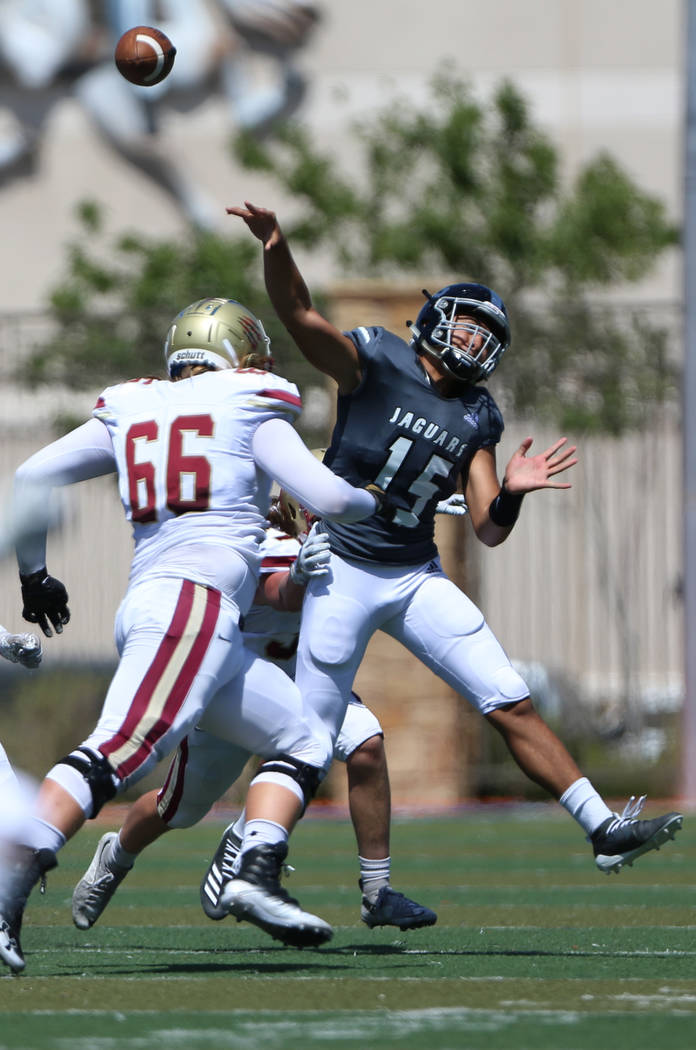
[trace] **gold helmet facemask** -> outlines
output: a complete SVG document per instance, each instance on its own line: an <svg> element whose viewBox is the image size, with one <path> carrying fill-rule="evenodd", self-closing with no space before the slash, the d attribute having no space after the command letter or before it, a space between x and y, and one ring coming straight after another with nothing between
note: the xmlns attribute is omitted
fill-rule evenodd
<svg viewBox="0 0 696 1050"><path fill-rule="evenodd" d="M279 513L279 527L283 528L292 536L301 537L306 535L315 519L311 511L304 507L289 493L285 489L280 489L277 500ZM312 455L322 463L327 448L312 449Z"/></svg>
<svg viewBox="0 0 696 1050"><path fill-rule="evenodd" d="M189 305L176 316L170 327L165 341L164 355L169 377L174 379L185 365L199 365L215 370L254 366L271 369L270 342L260 321L242 304L232 299L206 298Z"/></svg>

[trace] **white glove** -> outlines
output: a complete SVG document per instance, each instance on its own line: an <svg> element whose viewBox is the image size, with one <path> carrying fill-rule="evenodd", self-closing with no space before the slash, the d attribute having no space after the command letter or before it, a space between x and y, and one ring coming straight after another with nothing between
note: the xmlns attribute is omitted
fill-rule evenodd
<svg viewBox="0 0 696 1050"><path fill-rule="evenodd" d="M468 508L463 494L455 493L447 499L440 501L436 504L435 512L455 516L465 516L468 512Z"/></svg>
<svg viewBox="0 0 696 1050"><path fill-rule="evenodd" d="M330 550L329 536L319 531L319 523L315 521L301 547L298 555L290 569L290 577L293 583L305 585L310 577L324 575L329 572Z"/></svg>
<svg viewBox="0 0 696 1050"><path fill-rule="evenodd" d="M36 635L28 633L14 634L3 632L0 636L0 656L14 663L20 663L25 667L31 669L37 668L41 662L42 656L42 648L40 640Z"/></svg>

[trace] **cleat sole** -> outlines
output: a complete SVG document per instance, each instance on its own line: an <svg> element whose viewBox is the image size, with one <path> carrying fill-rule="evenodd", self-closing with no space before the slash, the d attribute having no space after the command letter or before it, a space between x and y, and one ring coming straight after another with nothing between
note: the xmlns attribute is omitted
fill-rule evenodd
<svg viewBox="0 0 696 1050"><path fill-rule="evenodd" d="M653 850L658 851L667 841L674 840L677 832L682 828L683 818L682 814L676 814L662 828L658 829L651 838L640 846L623 854L610 855L600 854L595 857L595 862L597 867L608 874L615 871L618 875L623 866L633 867L633 862L645 853Z"/></svg>
<svg viewBox="0 0 696 1050"><path fill-rule="evenodd" d="M246 888L241 888L232 899L223 903L228 912L240 921L246 921L256 926L286 946L298 948L317 947L329 941L333 936L333 929L321 920L305 912L305 921L284 922L279 919L275 920L268 908L273 908L273 902L260 899L257 888L252 885L247 884Z"/></svg>

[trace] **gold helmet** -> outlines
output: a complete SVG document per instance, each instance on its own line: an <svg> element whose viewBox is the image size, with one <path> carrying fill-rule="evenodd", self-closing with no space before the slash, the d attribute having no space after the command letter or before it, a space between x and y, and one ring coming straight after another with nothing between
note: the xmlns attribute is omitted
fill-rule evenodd
<svg viewBox="0 0 696 1050"><path fill-rule="evenodd" d="M185 365L200 365L215 370L254 366L268 369L273 366L270 354L270 342L260 321L242 304L232 299L206 298L189 305L176 316L168 331L164 348L164 356L170 378L174 378Z"/></svg>
<svg viewBox="0 0 696 1050"><path fill-rule="evenodd" d="M276 524L292 536L303 536L308 532L314 519L312 512L305 508L290 494L286 490L280 489L277 500L278 509L277 522L272 520L272 524ZM311 450L314 457L322 463L327 448L320 448Z"/></svg>

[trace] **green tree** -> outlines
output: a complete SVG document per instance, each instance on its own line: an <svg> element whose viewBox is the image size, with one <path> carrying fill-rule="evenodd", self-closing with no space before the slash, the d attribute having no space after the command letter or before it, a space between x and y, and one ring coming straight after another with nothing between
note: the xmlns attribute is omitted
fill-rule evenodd
<svg viewBox="0 0 696 1050"><path fill-rule="evenodd" d="M362 175L348 180L334 159L321 154L305 130L289 125L272 144L261 144L246 136L237 140L237 154L246 166L273 176L300 206L300 214L286 229L296 245L333 250L345 274L440 276L443 281L474 279L493 286L503 295L511 315L515 348L494 380L508 408L546 418L568 428L618 433L640 422L647 402L661 403L676 395L677 377L669 318L651 318L648 309L615 308L597 297L608 289L647 276L662 252L679 241L662 202L643 192L606 152L587 163L571 186L562 185L557 149L533 123L524 100L510 83L501 84L489 106L478 103L465 83L445 75L434 80L430 97L421 110L396 102L356 133L363 155Z"/></svg>
<svg viewBox="0 0 696 1050"><path fill-rule="evenodd" d="M235 146L246 168L270 175L295 200L299 213L286 229L297 246L331 252L345 275L414 276L414 286L471 278L491 285L503 295L511 315L514 347L494 381L505 411L530 413L568 429L618 433L641 422L647 403L662 404L676 395L675 318L654 317L648 303L643 309L611 306L605 291L647 276L662 253L679 239L662 203L641 190L607 153L585 165L571 186L562 183L557 149L532 121L526 103L513 86L503 83L488 106L476 100L466 84L452 77L438 77L421 109L396 101L355 133L363 161L359 175L348 179L336 158L322 154L303 127L288 124L265 144L241 135ZM163 335L174 313L191 300L213 294L230 295L245 302L265 320L283 370L302 381L316 382L271 312L261 282L258 245L244 232L230 238L192 234L179 241L152 241L127 233L106 244L98 204L86 201L79 210L83 234L69 249L66 275L51 297L56 337L34 355L23 375L31 384L68 376L73 384L91 386L160 370Z"/></svg>
<svg viewBox="0 0 696 1050"><path fill-rule="evenodd" d="M165 335L176 312L197 299L217 295L239 299L261 318L271 340L273 355L283 371L312 390L323 386L270 309L261 276L255 244L248 236L226 239L212 235L191 235L181 240L151 240L127 231L110 239L104 231L102 208L96 201L84 201L77 207L78 235L69 246L66 273L50 296L50 311L55 322L55 333L48 343L38 346L18 373L18 379L32 386L61 381L77 389L95 389L95 394L109 384L140 376L164 374L163 348ZM301 427L308 442L318 444L325 440L325 425L308 416ZM55 421L57 430L64 431L82 421L62 416Z"/></svg>

